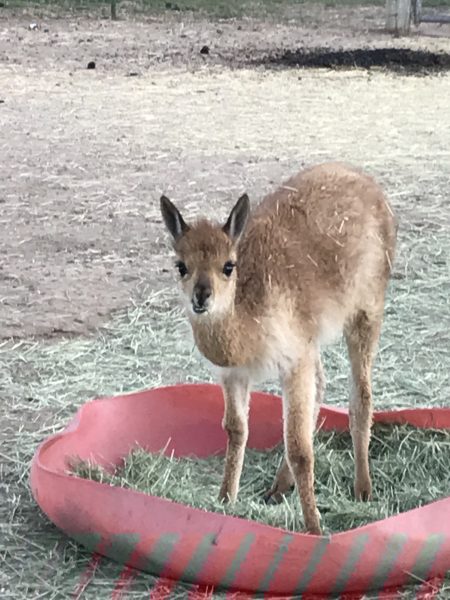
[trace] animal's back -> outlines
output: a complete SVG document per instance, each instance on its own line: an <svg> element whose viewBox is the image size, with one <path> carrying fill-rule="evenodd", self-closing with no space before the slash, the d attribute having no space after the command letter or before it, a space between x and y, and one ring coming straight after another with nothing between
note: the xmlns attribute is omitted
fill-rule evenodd
<svg viewBox="0 0 450 600"><path fill-rule="evenodd" d="M342 163L326 163L305 170L293 177L273 193L267 196L254 211L246 233L240 245L240 263L238 298L244 299L260 297L254 306L262 306L261 293L270 299L270 290L276 288L292 300L297 298L301 309L307 313L314 313L319 317L329 304L347 306L349 311L367 287L378 285L381 279L388 279L395 248L395 221L381 188L370 176Z"/></svg>

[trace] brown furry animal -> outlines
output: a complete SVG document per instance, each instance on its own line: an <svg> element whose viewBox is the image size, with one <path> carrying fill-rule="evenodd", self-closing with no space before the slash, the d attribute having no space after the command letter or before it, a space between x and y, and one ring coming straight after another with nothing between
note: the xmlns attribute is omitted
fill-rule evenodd
<svg viewBox="0 0 450 600"><path fill-rule="evenodd" d="M267 197L251 213L247 195L240 197L224 226L202 220L188 226L174 205L165 197L161 197L161 210L166 225L173 238L183 294L196 343L202 354L220 369L225 401L224 428L229 436L220 498L233 501L237 495L248 433L248 414L251 383L274 372L280 375L283 391L285 457L267 497L277 502L296 483L300 496L306 531L320 535L320 516L317 510L314 492L313 434L324 387L320 355L320 347L343 332L347 341L353 377L353 388L350 401L350 424L355 456L355 495L364 501L372 495L368 456L372 411L371 370L383 315L385 294L395 250L396 226L393 214L382 191L372 178L353 168L339 163L327 163L300 172Z"/></svg>

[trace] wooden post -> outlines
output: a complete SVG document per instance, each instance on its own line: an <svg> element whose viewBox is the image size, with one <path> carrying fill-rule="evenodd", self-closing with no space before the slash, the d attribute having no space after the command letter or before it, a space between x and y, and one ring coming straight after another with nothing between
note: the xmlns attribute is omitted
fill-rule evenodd
<svg viewBox="0 0 450 600"><path fill-rule="evenodd" d="M113 20L117 20L117 13L116 4L116 0L111 0L111 19Z"/></svg>
<svg viewBox="0 0 450 600"><path fill-rule="evenodd" d="M386 29L390 32L401 35L408 34L410 30L412 14L412 8L411 4L412 0L386 0Z"/></svg>
<svg viewBox="0 0 450 600"><path fill-rule="evenodd" d="M422 16L422 0L413 0L413 6L412 4L413 12L413 16L412 14L414 24L416 27L420 25Z"/></svg>

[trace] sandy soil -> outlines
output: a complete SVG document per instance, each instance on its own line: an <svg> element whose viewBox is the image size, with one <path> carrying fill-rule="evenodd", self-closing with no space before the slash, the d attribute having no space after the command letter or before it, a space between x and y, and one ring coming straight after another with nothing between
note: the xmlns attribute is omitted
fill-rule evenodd
<svg viewBox="0 0 450 600"><path fill-rule="evenodd" d="M103 322L112 312L127 305L143 286L162 287L172 282L172 268L158 212L158 199L161 191L175 198L193 216L200 210L224 216L235 196L246 189L254 200L304 164L328 158L347 159L367 167L380 176L394 195L410 192L419 197L431 188L447 189L448 175L449 120L445 119L450 95L450 77L406 78L355 70L346 72L247 69L248 62L276 51L306 47L403 47L450 51L450 28L426 26L407 39L395 39L382 33L383 10L375 9L330 9L304 6L280 24L253 20L214 22L171 15L165 18L126 19L115 23L100 18L76 17L66 19L7 12L0 28L0 338L86 333ZM31 21L39 22L39 29L32 31L27 28ZM90 60L96 61L96 70L85 69ZM210 49L208 56L199 53L205 43Z"/></svg>

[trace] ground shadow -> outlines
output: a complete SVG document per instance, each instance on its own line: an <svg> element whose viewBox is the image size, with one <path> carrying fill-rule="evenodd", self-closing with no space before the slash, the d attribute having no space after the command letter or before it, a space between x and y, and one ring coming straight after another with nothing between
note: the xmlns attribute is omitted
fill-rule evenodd
<svg viewBox="0 0 450 600"><path fill-rule="evenodd" d="M310 49L301 49L294 50L287 50L281 53L273 53L251 63L271 67L294 67L340 69L365 68L363 69L380 68L402 74L432 74L450 71L450 54L398 48L358 49L350 50L332 50L324 48Z"/></svg>

